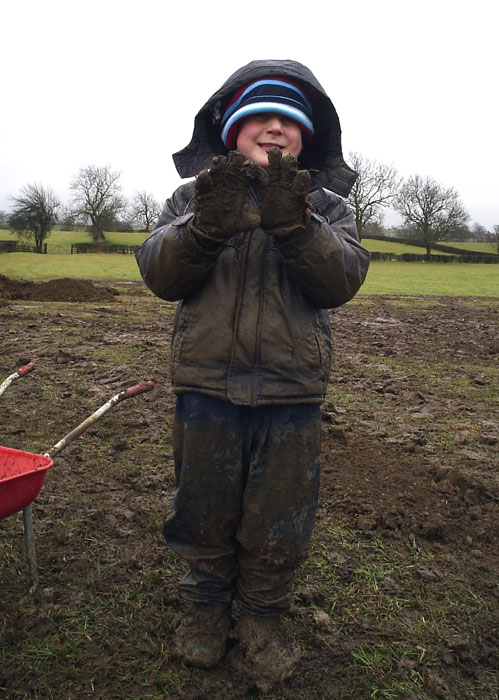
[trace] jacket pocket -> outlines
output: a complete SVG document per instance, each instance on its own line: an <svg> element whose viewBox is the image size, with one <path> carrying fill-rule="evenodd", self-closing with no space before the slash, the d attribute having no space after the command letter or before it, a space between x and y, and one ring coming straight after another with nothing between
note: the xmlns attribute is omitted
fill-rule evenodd
<svg viewBox="0 0 499 700"><path fill-rule="evenodd" d="M185 333L188 326L188 312L184 307L183 302L180 302L177 308L172 337L170 352L170 370L171 376L173 379L174 372L180 361Z"/></svg>
<svg viewBox="0 0 499 700"><path fill-rule="evenodd" d="M326 322L321 316L322 309L316 313L314 321L314 332L318 350L323 378L324 383L326 384L329 378L331 367L331 338L330 334L329 317Z"/></svg>

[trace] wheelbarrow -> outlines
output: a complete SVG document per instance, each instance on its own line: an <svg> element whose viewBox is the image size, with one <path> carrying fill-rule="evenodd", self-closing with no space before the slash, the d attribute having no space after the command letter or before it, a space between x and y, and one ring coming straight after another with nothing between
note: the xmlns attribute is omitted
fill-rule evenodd
<svg viewBox="0 0 499 700"><path fill-rule="evenodd" d="M72 441L90 427L98 419L118 403L141 393L151 391L155 386L153 381L148 381L143 384L135 385L116 394L84 421L43 454L37 454L0 446L0 520L23 509L24 529L29 571L30 585L29 592L33 593L38 585L38 576L31 504L38 495L43 485L47 472L54 464L53 457L61 451ZM25 376L19 372L12 375L0 386L0 393L2 388L11 377Z"/></svg>

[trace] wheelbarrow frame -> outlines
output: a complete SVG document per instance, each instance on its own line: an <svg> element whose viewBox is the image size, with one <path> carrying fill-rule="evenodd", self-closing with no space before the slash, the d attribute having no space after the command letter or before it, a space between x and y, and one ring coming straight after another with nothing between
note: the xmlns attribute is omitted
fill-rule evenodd
<svg viewBox="0 0 499 700"><path fill-rule="evenodd" d="M25 456L42 457L48 460L43 467L43 477L39 479L39 485L38 490L27 497L29 502L23 504L9 515L18 512L22 507L23 513L23 519L30 585L29 590L31 594L37 589L39 581L33 523L32 504L42 487L46 472L53 464L53 457L60 452L71 442L86 430L102 416L118 403L124 400L145 392L151 391L155 385L153 381L148 381L143 384L135 385L116 394L69 433L56 443L43 455L37 455L6 448L9 453L17 452ZM17 378L25 375L18 372L13 374L0 386L1 393ZM17 478L24 477L28 478L36 472L31 472L23 474L19 474ZM34 368L34 364L30 362L32 366L28 371ZM2 392L1 389L6 385ZM12 482L13 478L8 480Z"/></svg>

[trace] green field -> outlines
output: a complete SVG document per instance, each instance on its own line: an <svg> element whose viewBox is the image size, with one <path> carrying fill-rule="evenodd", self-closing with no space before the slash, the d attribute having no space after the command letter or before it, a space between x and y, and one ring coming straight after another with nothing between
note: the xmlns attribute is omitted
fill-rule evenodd
<svg viewBox="0 0 499 700"><path fill-rule="evenodd" d="M388 240L379 240L364 238L361 243L371 252L392 253L398 255L406 253L417 254L425 254L425 248L421 246L415 246ZM489 255L494 254L495 250L490 243L469 241L459 242L448 242L442 241L439 245L447 246L451 248L458 248L464 251L474 251ZM453 255L456 253L447 253L441 250L435 250L433 254L444 255Z"/></svg>
<svg viewBox="0 0 499 700"><path fill-rule="evenodd" d="M372 261L366 282L360 293L366 295L391 294L395 295L474 296L499 297L499 266L494 264L478 264ZM93 240L89 233L83 232L53 231L47 240L49 255L26 253L0 253L0 274L17 279L39 281L67 277L100 280L126 280L137 281L141 279L134 256L111 253L107 254L60 254L70 250L71 243L89 243ZM398 253L409 252L423 252L424 249L393 242L366 239L362 242L370 252L378 251ZM143 241L147 233L106 233L106 241L113 244L138 245ZM16 238L7 231L0 231L0 241Z"/></svg>
<svg viewBox="0 0 499 700"><path fill-rule="evenodd" d="M438 296L468 296L499 297L499 266L494 264L438 263L417 262L413 263L380 261L371 263L367 279L360 293L365 294L377 295L381 294L417 296L421 295Z"/></svg>
<svg viewBox="0 0 499 700"><path fill-rule="evenodd" d="M393 241L364 238L362 241L362 245L370 252L391 253L397 255L406 254L423 255L427 252L424 247L410 245ZM440 251L434 251L440 255L450 255L453 254Z"/></svg>
<svg viewBox="0 0 499 700"><path fill-rule="evenodd" d="M486 254L492 254L497 252L496 248L489 242L462 241L456 242L448 242L442 241L440 245L447 245L451 247L460 249L480 252Z"/></svg>
<svg viewBox="0 0 499 700"><path fill-rule="evenodd" d="M90 233L83 231L52 231L48 236L46 240L49 254L57 246L65 246L69 248L71 244L84 243L93 243L93 239ZM105 242L109 244L118 245L140 245L146 237L147 233L134 232L130 233L112 232L105 233ZM7 230L0 229L0 240L18 240L17 235Z"/></svg>
<svg viewBox="0 0 499 700"><path fill-rule="evenodd" d="M414 246L389 240L379 240L364 238L361 242L369 252L391 253L398 255L406 253L415 254L425 254L425 248L421 246ZM70 247L72 243L93 243L92 235L84 231L65 231L53 230L46 239L49 254L59 252L57 246ZM146 237L147 233L139 232L124 233L118 232L106 232L105 237L105 243L116 245L140 245ZM451 247L481 252L485 254L495 253L490 243L470 241L466 242L442 242L442 245L447 245ZM17 240L17 236L13 232L0 228L0 240ZM440 255L453 254L440 251L434 251Z"/></svg>
<svg viewBox="0 0 499 700"><path fill-rule="evenodd" d="M361 290L361 294L368 295L388 294L392 295L471 296L499 297L499 266L490 264L372 262L367 279ZM108 254L42 255L27 253L0 253L0 273L8 277L36 281L67 277L98 280L141 280L140 274L133 255Z"/></svg>
<svg viewBox="0 0 499 700"><path fill-rule="evenodd" d="M83 243L92 243L93 241L91 234L83 231L52 231L46 239L48 254L62 252L57 250L57 246L67 247L69 253L70 244ZM410 246L405 244L389 241L382 241L371 239L364 239L362 242L369 252L388 252L396 254L408 253L417 254L424 254L426 250L422 247ZM105 234L105 241L110 244L131 245L140 245L148 234L142 233L125 233L109 232ZM0 230L0 240L17 240L17 236L13 233L6 230Z"/></svg>
<svg viewBox="0 0 499 700"><path fill-rule="evenodd" d="M53 255L41 255L33 253L5 253L0 255L0 274L16 279L22 279L36 281L43 281L51 279L68 277L72 278L101 280L141 280L140 274L135 259L134 255L106 254Z"/></svg>

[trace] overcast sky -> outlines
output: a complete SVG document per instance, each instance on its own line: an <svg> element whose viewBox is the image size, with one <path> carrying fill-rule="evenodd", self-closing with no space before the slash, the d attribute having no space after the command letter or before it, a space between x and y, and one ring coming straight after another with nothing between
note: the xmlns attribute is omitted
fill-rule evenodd
<svg viewBox="0 0 499 700"><path fill-rule="evenodd" d="M473 221L489 228L499 222L499 177L497 19L492 0L458 4L447 0L407 2L393 0L301 3L223 0L197 3L171 0L43 0L2 3L0 53L2 100L0 123L0 208L9 208L9 197L26 184L39 183L52 188L63 201L68 201L70 180L86 165L108 165L120 173L125 195L145 190L162 202L181 183L170 155L189 143L195 112L234 70L254 59L295 59L309 66L336 105L342 127L344 155L357 151L367 158L394 165L404 177L419 173L457 190ZM396 222L395 215L387 215L387 224Z"/></svg>

